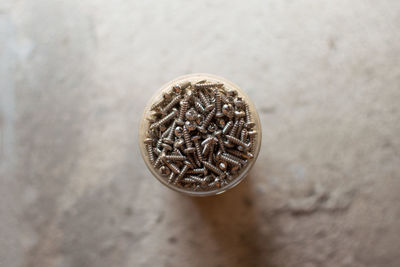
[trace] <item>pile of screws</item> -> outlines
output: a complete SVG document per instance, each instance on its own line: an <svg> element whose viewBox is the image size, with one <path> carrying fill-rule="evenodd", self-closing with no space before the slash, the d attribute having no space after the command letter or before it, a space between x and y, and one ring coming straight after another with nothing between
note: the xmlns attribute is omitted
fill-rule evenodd
<svg viewBox="0 0 400 267"><path fill-rule="evenodd" d="M161 100L151 106L151 115L147 118L149 125L147 132L147 137L144 141L149 160L155 169L170 183L176 186L195 191L207 191L226 186L239 174L241 169L253 158L253 154L257 132L253 129L256 125L252 120L248 104L238 94L235 90L227 89L223 83L202 80L194 83L188 81L173 86L169 92L164 93Z"/></svg>

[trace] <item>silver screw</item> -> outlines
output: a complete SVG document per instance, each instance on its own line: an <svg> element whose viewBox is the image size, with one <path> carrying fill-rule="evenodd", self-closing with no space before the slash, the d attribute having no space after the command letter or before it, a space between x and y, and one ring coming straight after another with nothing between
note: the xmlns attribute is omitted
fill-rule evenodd
<svg viewBox="0 0 400 267"><path fill-rule="evenodd" d="M201 147L199 142L200 136L195 136L191 138L193 139L192 140L195 146L196 151L198 159L201 161L203 161L203 159L201 151Z"/></svg>
<svg viewBox="0 0 400 267"><path fill-rule="evenodd" d="M224 115L221 111L221 96L219 92L217 92L215 93L216 105L216 112L215 117L220 118L224 116Z"/></svg>
<svg viewBox="0 0 400 267"><path fill-rule="evenodd" d="M178 121L177 119L176 123L181 126L184 124L184 117L186 112L188 108L189 102L185 100L181 100L183 101L180 101L180 107Z"/></svg>
<svg viewBox="0 0 400 267"><path fill-rule="evenodd" d="M156 128L160 126L177 116L178 112L178 110L177 109L173 109L173 111L169 114L159 121L155 123L153 123L150 127L150 129L152 129Z"/></svg>
<svg viewBox="0 0 400 267"><path fill-rule="evenodd" d="M146 148L148 152L149 159L152 164L154 164L155 159L154 158L153 149L152 145L153 141L151 138L146 138L144 141L145 145L146 143Z"/></svg>
<svg viewBox="0 0 400 267"><path fill-rule="evenodd" d="M201 126L201 127L198 128L199 131L204 133L208 131L207 130L206 128L211 121L215 114L215 109L213 108L209 113L206 118L203 122Z"/></svg>
<svg viewBox="0 0 400 267"><path fill-rule="evenodd" d="M250 148L250 145L243 142L239 139L236 138L236 137L228 135L226 135L226 138L233 143L243 147L247 150Z"/></svg>
<svg viewBox="0 0 400 267"><path fill-rule="evenodd" d="M186 150L185 148L184 153L186 153L186 154L195 152L195 148L192 147L192 145L190 137L189 132L186 126L184 126L183 129L183 134L186 145Z"/></svg>
<svg viewBox="0 0 400 267"><path fill-rule="evenodd" d="M205 111L207 112L211 111L214 107L214 105L210 104L209 100L207 98L203 93L203 92L200 91L199 94L199 96L205 107Z"/></svg>
<svg viewBox="0 0 400 267"><path fill-rule="evenodd" d="M192 163L188 162L190 161L185 161L184 164L185 164L184 166L177 177L175 181L175 184L180 181L185 174L188 170L190 168L193 166Z"/></svg>
<svg viewBox="0 0 400 267"><path fill-rule="evenodd" d="M178 95L174 97L169 104L164 107L161 111L163 114L167 114L169 111L170 110L177 104L178 104L181 98L181 97L182 96Z"/></svg>

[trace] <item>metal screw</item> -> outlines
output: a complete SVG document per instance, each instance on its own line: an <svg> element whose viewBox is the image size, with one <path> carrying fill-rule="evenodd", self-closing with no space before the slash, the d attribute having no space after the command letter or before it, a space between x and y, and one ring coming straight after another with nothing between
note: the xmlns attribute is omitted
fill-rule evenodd
<svg viewBox="0 0 400 267"><path fill-rule="evenodd" d="M154 164L155 159L154 158L153 149L152 145L153 141L151 138L146 138L144 141L144 142L146 145L146 146L148 153L149 159L152 164Z"/></svg>
<svg viewBox="0 0 400 267"><path fill-rule="evenodd" d="M250 148L250 145L243 142L239 139L238 139L235 137L228 135L226 135L226 138L233 143L238 145L244 147L246 150Z"/></svg>
<svg viewBox="0 0 400 267"><path fill-rule="evenodd" d="M184 100L180 101L180 108L178 120L177 119L176 123L181 126L184 124L183 118L184 119L185 114L188 108L189 102Z"/></svg>
<svg viewBox="0 0 400 267"><path fill-rule="evenodd" d="M216 92L215 96L216 102L216 112L215 117L220 118L224 116L224 115L221 111L221 96L219 92Z"/></svg>
<svg viewBox="0 0 400 267"><path fill-rule="evenodd" d="M177 109L173 109L173 111L169 114L159 121L155 123L153 123L150 127L150 129L153 129L159 127L161 125L162 125L172 119L176 116L177 116L178 112L178 110Z"/></svg>
<svg viewBox="0 0 400 267"><path fill-rule="evenodd" d="M199 94L199 96L205 107L205 111L207 112L211 111L214 107L214 105L210 104L209 100L207 98L203 93L203 92L200 91Z"/></svg>
<svg viewBox="0 0 400 267"><path fill-rule="evenodd" d="M199 131L204 133L207 132L206 128L211 121L215 114L215 109L212 109L209 113L206 118L203 122L201 126L201 127L198 128Z"/></svg>
<svg viewBox="0 0 400 267"><path fill-rule="evenodd" d="M187 130L186 124L183 128L183 134L185 142L187 148L184 151L184 153L188 154L189 153L193 153L195 150L196 149L192 147L192 145L188 129Z"/></svg>
<svg viewBox="0 0 400 267"><path fill-rule="evenodd" d="M198 159L201 161L203 161L203 159L201 151L201 147L199 142L200 136L195 136L191 138L194 143Z"/></svg>
<svg viewBox="0 0 400 267"><path fill-rule="evenodd" d="M178 95L174 97L170 103L161 110L161 111L163 114L167 114L169 111L170 110L180 101L181 97L182 96Z"/></svg>

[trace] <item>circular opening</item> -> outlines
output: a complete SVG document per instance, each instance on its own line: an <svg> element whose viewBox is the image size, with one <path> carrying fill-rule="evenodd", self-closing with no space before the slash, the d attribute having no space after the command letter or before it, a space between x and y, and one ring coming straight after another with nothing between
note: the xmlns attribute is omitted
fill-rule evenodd
<svg viewBox="0 0 400 267"><path fill-rule="evenodd" d="M193 196L206 196L220 194L235 186L244 179L254 164L258 156L261 144L261 126L258 114L252 101L237 85L221 77L209 74L198 73L179 77L163 85L147 103L141 120L139 132L139 143L142 156L149 170L162 184L176 191ZM196 142L199 146L200 152L196 148ZM232 128L236 128L236 132L232 132ZM207 117L211 119L207 124Z"/></svg>

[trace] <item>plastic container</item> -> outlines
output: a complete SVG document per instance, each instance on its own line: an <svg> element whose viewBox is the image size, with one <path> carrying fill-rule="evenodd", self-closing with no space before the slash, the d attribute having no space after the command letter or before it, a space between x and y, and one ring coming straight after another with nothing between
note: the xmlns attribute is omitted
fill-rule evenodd
<svg viewBox="0 0 400 267"><path fill-rule="evenodd" d="M260 120L259 119L258 113L253 103L240 87L224 78L209 74L199 73L197 74L191 74L179 77L163 85L153 96L147 104L140 122L139 135L139 144L142 156L148 168L155 178L164 185L173 190L182 193L192 196L208 196L220 194L232 188L241 182L247 175L257 159L260 149L262 136ZM151 114L151 106L163 99L163 94L171 91L172 87L177 84L181 84L188 81L195 83L202 80L207 80L207 82L216 82L223 83L226 89L231 90L236 90L239 97L240 97L249 105L249 109L252 119L255 124L254 129L257 133L254 140L254 147L252 150L253 158L247 160L247 164L241 168L237 174L235 174L229 183L219 188L215 188L208 191L194 191L169 183L167 178L161 175L160 171L154 167L150 161L144 140L147 138L147 132L151 124L147 119Z"/></svg>

